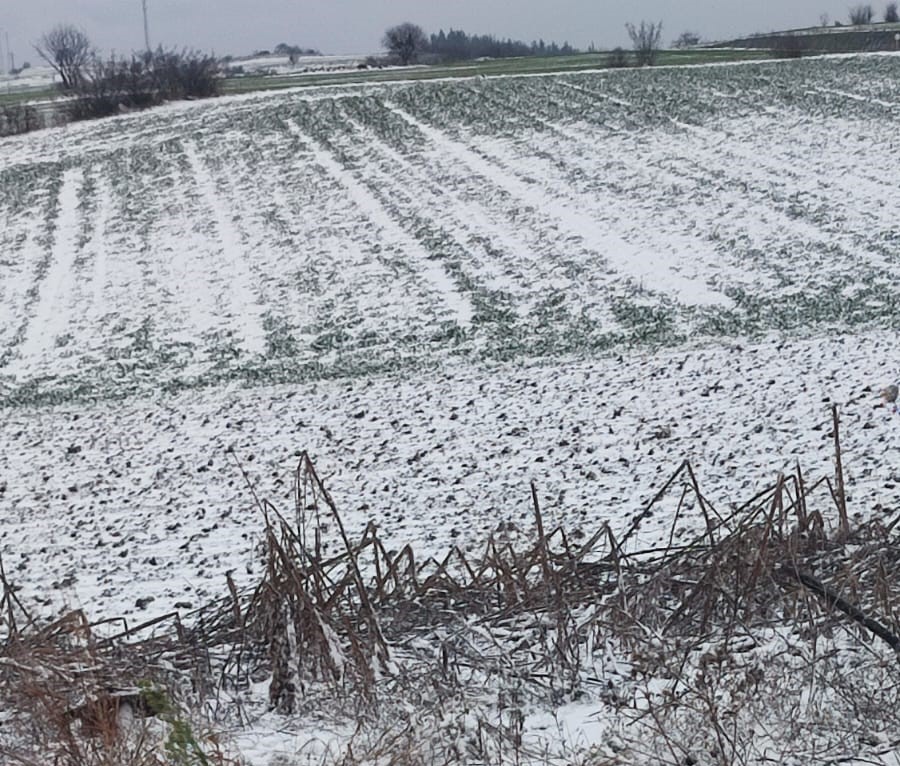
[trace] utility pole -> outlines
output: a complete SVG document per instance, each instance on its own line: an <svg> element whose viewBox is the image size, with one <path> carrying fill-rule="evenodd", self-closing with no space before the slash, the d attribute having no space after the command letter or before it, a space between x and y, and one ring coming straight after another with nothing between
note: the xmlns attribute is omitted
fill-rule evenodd
<svg viewBox="0 0 900 766"><path fill-rule="evenodd" d="M151 49L150 46L150 42L148 21L147 6L147 0L142 0L143 18L145 45L146 51L149 53Z"/></svg>

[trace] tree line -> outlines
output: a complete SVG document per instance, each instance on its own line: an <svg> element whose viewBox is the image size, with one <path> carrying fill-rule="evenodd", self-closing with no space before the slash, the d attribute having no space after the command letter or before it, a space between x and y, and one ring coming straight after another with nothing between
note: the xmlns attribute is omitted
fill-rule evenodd
<svg viewBox="0 0 900 766"><path fill-rule="evenodd" d="M547 43L543 39L529 43L508 38L504 40L491 35L468 34L462 30L451 29L446 34L443 29L426 40L423 52L443 59L461 61L481 58L499 58L533 56L571 55L579 52L566 41L561 45L554 42Z"/></svg>
<svg viewBox="0 0 900 766"><path fill-rule="evenodd" d="M464 61L482 58L508 58L513 57L571 55L580 52L567 42L560 44L540 40L529 43L508 38L503 39L490 35L469 34L462 30L450 29L449 33L442 30L436 34L427 35L421 26L408 22L390 28L386 31L382 43L391 55L404 65L421 61L433 62L444 61Z"/></svg>
<svg viewBox="0 0 900 766"><path fill-rule="evenodd" d="M561 45L540 40L529 43L487 35L469 34L461 30L452 30L429 35L417 24L406 22L389 28L384 35L382 43L392 58L401 65L416 63L434 63L444 61L464 61L485 58L497 58L574 55L583 52L566 42ZM627 24L626 28L631 41L634 54L633 62L639 65L654 65L661 46L662 23L642 22L638 25ZM687 31L673 44L677 47L687 47L700 41L699 36ZM626 66L630 60L620 48L611 53L615 60L610 66Z"/></svg>

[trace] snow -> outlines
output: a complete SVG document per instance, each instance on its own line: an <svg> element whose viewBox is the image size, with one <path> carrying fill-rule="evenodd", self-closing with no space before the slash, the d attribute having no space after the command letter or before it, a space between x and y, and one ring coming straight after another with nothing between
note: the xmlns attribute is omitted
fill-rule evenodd
<svg viewBox="0 0 900 766"><path fill-rule="evenodd" d="M431 286L435 294L442 298L455 322L462 328L470 327L472 317L472 308L468 301L460 294L440 264L400 227L374 196L328 153L302 132L296 124L289 124L290 130L311 148L313 160L338 180L347 191L351 200L381 231L378 236L382 242L400 247L407 257L414 260L413 266Z"/></svg>
<svg viewBox="0 0 900 766"><path fill-rule="evenodd" d="M598 228L598 222L585 215L585 207L576 203L570 206L537 193L527 184L517 179L509 172L502 173L476 151L460 145L388 102L389 107L404 120L421 131L444 152L485 178L495 183L524 204L548 211L566 231L561 235L569 239L575 237L606 257L618 272L627 274L651 289L661 289L672 293L687 305L730 304L729 300L722 295L708 290L695 279L687 279L678 274L677 264L670 264L660 253L646 252L610 231L604 232Z"/></svg>
<svg viewBox="0 0 900 766"><path fill-rule="evenodd" d="M442 557L454 545L472 553L501 525L513 540L534 538L530 483L536 483L547 529L563 524L576 541L607 524L618 539L686 458L691 461L708 501L720 511L746 500L799 462L808 478L833 474L830 404L840 405L846 489L856 519L878 518L897 506L899 416L878 405L878 390L897 379L897 153L898 57L874 56L773 64L343 87L247 96L169 108L2 141L0 208L7 225L0 234L0 556L22 599L52 611L80 605L95 619L124 616L132 623L199 606L223 594L227 572L241 588L259 582L262 520L253 492L289 512L292 472L305 449L335 500L351 540L373 522L387 546ZM318 757L339 752L355 732L269 717L234 735L248 759L263 766L278 752ZM550 742L558 757L597 743L610 721L591 718L591 703L525 711L525 739L535 750ZM677 487L641 523L628 544L632 551L694 536L704 525L702 510L688 504L673 531Z"/></svg>
<svg viewBox="0 0 900 766"><path fill-rule="evenodd" d="M42 362L54 339L64 334L68 326L63 308L65 293L71 283L71 273L76 252L75 238L78 224L77 206L78 202L78 188L83 179L82 169L70 169L64 174L58 202L59 210L48 272L40 284L38 299L19 351L19 357L13 367L14 374L27 374Z"/></svg>
<svg viewBox="0 0 900 766"><path fill-rule="evenodd" d="M220 203L214 181L193 143L187 142L184 146L184 150L201 195L215 222L215 235L221 250L221 265L228 269L226 280L231 292L228 303L221 309L236 335L242 339L242 346L248 353L259 354L265 351L265 335L262 324L263 309L258 303L254 294L255 281L252 269L248 264L249 256L242 247L240 234L233 225L226 208Z"/></svg>
<svg viewBox="0 0 900 766"><path fill-rule="evenodd" d="M289 56L275 54L264 56L237 58L232 59L226 63L226 67L241 66L246 72L257 73L300 74L306 71L337 71L354 69L369 58L384 55L377 53L372 54L316 55L309 55L297 56L292 64Z"/></svg>
<svg viewBox="0 0 900 766"><path fill-rule="evenodd" d="M254 551L263 522L228 448L248 471L257 493L287 512L291 505L291 474L301 449L310 452L354 539L370 520L397 547L414 541L418 556L442 555L454 544L473 551L502 521L533 534L529 481L537 482L549 528L560 524L588 535L606 521L619 536L686 457L692 461L709 502L721 509L749 498L799 461L809 477L832 475L829 401L842 403L846 481L853 509L864 516L892 506L897 475L891 438L900 421L876 402L884 371L900 369L900 351L878 334L679 349L595 360L480 368L454 364L430 373L248 389L231 388L94 406L87 404L9 411L3 430L10 448L0 457L0 476L9 477L3 500L9 511L0 522L4 560L30 596L85 605L104 615L136 614L135 600L152 595L157 600L139 616L164 615L183 599L197 604L220 593L228 569L239 584L251 585L259 573ZM638 549L666 542L671 526L664 502L632 543ZM680 534L690 535L703 524L699 508L691 509ZM40 584L65 581L74 575L73 585L50 594ZM781 372L788 360L797 374L787 379Z"/></svg>
<svg viewBox="0 0 900 766"><path fill-rule="evenodd" d="M51 87L57 78L56 72L49 67L40 65L21 70L18 75L0 74L0 90L8 92L16 91L43 89Z"/></svg>

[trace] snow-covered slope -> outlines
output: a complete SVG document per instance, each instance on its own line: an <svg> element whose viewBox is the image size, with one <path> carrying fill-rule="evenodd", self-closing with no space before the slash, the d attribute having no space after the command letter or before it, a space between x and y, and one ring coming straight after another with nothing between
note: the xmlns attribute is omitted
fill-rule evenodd
<svg viewBox="0 0 900 766"><path fill-rule="evenodd" d="M607 523L618 538L684 460L690 460L709 502L724 512L799 464L810 478L832 473L831 403L840 405L848 508L863 519L896 510L900 416L879 405L878 390L898 376L898 255L900 56L866 56L798 62L335 88L246 96L169 108L0 141L0 552L7 577L27 603L85 607L90 617L138 620L199 607L224 593L227 572L240 587L259 582L262 521L255 495L292 514L292 472L302 451L309 451L353 539L372 521L388 547L413 545L419 557L479 548L490 532L533 537L530 481L536 482L546 525L563 524L576 541ZM688 503L674 532L677 487L642 522L627 544L637 550L702 527L701 513ZM566 712L585 741L593 736L584 707ZM273 752L260 727L259 764Z"/></svg>
<svg viewBox="0 0 900 766"><path fill-rule="evenodd" d="M5 405L189 389L231 382L299 382L429 366L455 356L469 362L614 353L617 349L776 331L794 332L892 324L897 313L896 224L898 57L878 56L808 62L353 87L225 99L4 140L0 205L6 225L0 235L0 381Z"/></svg>

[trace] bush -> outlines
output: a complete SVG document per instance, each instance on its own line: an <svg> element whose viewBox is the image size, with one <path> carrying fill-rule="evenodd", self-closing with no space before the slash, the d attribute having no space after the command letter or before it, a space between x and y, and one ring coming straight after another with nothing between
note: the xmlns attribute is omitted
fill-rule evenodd
<svg viewBox="0 0 900 766"><path fill-rule="evenodd" d="M69 118L75 120L97 118L109 116L127 110L146 108L161 103L161 99L149 80L145 65L138 59L129 60L112 57L107 61L95 61L91 68L90 75L78 89L78 96L69 106Z"/></svg>
<svg viewBox="0 0 900 766"><path fill-rule="evenodd" d="M606 65L611 68L624 68L629 66L629 58L627 53L622 47L617 47L608 54Z"/></svg>
<svg viewBox="0 0 900 766"><path fill-rule="evenodd" d="M211 56L188 50L179 51L158 50L128 59L112 57L106 61L94 60L89 76L78 89L78 97L70 106L70 118L75 119L86 119L103 117L121 112L147 108L158 105L166 101L213 97L220 92L220 73L218 61Z"/></svg>
<svg viewBox="0 0 900 766"><path fill-rule="evenodd" d="M0 710L4 711L0 733L0 762L6 766L35 766L40 763L67 766L238 766L238 762L226 755L217 736L200 717L189 712L200 708L195 696L182 701L188 685L164 669L135 645L104 646L81 611L70 612L50 623L38 623L22 609L14 615L28 625L20 631L12 617L3 624L5 632L0 643ZM11 587L0 572L0 604L10 603Z"/></svg>
<svg viewBox="0 0 900 766"><path fill-rule="evenodd" d="M36 108L30 105L21 103L12 103L0 106L0 136L20 135L41 128L42 124L40 115Z"/></svg>
<svg viewBox="0 0 900 766"><path fill-rule="evenodd" d="M219 95L220 89L220 75L218 62L215 57L190 50L185 50L181 52L159 49L149 57L149 68L152 74L151 79L165 100L207 98Z"/></svg>
<svg viewBox="0 0 900 766"><path fill-rule="evenodd" d="M688 48L699 45L701 41L701 36L697 33L690 31L685 31L674 41L673 45L675 48L682 49Z"/></svg>

